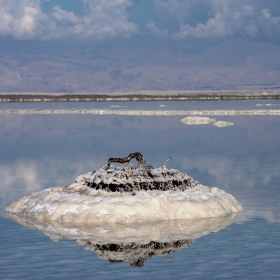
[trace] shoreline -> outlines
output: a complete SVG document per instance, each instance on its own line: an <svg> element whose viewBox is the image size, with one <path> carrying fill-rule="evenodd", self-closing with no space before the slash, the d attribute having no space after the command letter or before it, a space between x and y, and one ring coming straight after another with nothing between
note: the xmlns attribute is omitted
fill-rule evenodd
<svg viewBox="0 0 280 280"><path fill-rule="evenodd" d="M269 115L280 116L280 110L177 110L179 111L173 110L122 110L100 109L38 109L21 109L23 110L15 109L7 109L5 110L0 110L0 115L56 115L77 114L106 115L112 115L135 116L240 116L244 115L251 116L260 116Z"/></svg>
<svg viewBox="0 0 280 280"><path fill-rule="evenodd" d="M0 103L19 102L106 102L123 101L121 102L130 101L192 101L239 100L280 100L280 90L205 90L203 91L150 91L128 92L93 93L49 93L34 92L32 93L0 93Z"/></svg>

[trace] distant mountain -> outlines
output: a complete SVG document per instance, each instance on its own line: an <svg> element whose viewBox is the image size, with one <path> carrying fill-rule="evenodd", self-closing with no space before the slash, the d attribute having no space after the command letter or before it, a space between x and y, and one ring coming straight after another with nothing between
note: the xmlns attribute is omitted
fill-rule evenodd
<svg viewBox="0 0 280 280"><path fill-rule="evenodd" d="M0 52L0 92L59 92L63 93L84 92L142 91L147 90L179 90L224 89L247 89L280 88L280 48L270 43L232 39L207 47L191 45L181 46L164 45L152 48L127 45L117 45L95 50L91 48L69 51L60 55L21 53Z"/></svg>

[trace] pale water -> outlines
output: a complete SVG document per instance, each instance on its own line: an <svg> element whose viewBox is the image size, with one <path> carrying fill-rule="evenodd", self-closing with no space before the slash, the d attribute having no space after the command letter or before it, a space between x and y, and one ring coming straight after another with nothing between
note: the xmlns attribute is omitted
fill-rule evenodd
<svg viewBox="0 0 280 280"><path fill-rule="evenodd" d="M0 279L9 279L168 279L276 279L280 277L280 191L280 116L267 115L261 116L207 116L218 121L230 122L235 124L227 127L216 127L213 123L198 125L188 125L179 121L186 116L166 116L146 115L139 116L79 114L24 114L20 115L6 114L0 113L0 150L1 154L0 171L1 180L0 191L0 255ZM79 244L73 239L64 239L54 242L47 236L38 231L21 226L6 217L4 210L10 203L31 192L54 186L70 184L79 175L103 166L110 157L124 157L135 151L141 152L145 157L148 164L158 167L170 156L167 168L175 168L187 174L204 185L218 187L235 196L246 210L234 223L220 230L192 240L171 254L163 252L162 256L150 254L142 267L135 267L123 262L111 263L107 260L99 258L83 244ZM17 109L69 109L154 110L237 110L280 110L280 101L236 101L234 102L169 102L87 103L48 103L0 104L0 110Z"/></svg>

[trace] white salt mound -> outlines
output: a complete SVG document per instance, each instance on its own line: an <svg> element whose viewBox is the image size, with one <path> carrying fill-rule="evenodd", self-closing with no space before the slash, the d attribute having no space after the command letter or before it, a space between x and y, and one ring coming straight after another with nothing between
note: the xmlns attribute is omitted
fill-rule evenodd
<svg viewBox="0 0 280 280"><path fill-rule="evenodd" d="M190 177L174 169L168 169L164 166L168 160L159 168L145 165L145 161L140 158L142 163L136 167L126 163L120 168L114 168L108 164L98 170L81 175L76 178L76 182L68 186L61 186L47 189L30 194L11 204L6 210L7 216L24 226L38 230L48 236L54 241L64 238L74 239L87 250L91 250L100 258L113 262L126 262L133 266L143 266L147 259L156 256L163 256L189 246L193 245L193 240L211 232L219 230L234 222L243 209L233 196L220 189L207 187L199 184ZM131 155L139 156L140 152Z"/></svg>
<svg viewBox="0 0 280 280"><path fill-rule="evenodd" d="M162 220L170 220L193 219L207 218L227 216L243 210L242 205L231 195L222 190L201 185L196 186L182 191L162 191L158 190L138 191L133 195L129 192L108 192L104 190L99 190L93 189L82 183L75 183L68 186L62 186L47 189L27 195L12 204L5 209L7 213L35 220L39 222L56 221L75 225L82 224L96 224L112 222L129 223L151 222Z"/></svg>

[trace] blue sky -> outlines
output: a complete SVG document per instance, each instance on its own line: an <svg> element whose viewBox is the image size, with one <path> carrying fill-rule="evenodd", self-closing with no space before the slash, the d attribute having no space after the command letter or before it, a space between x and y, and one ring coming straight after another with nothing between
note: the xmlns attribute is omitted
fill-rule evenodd
<svg viewBox="0 0 280 280"><path fill-rule="evenodd" d="M23 90L28 91L32 82L34 91L39 86L41 90L86 91L98 91L164 89L232 88L241 86L268 85L272 87L279 87L280 66L280 0L274 0L72 0L0 0L0 73L3 77L0 83L2 91ZM59 69L71 69L73 77L68 76ZM18 77L18 85L7 81L13 76ZM49 55L59 56L60 65L56 59L50 59ZM53 87L54 81L58 76L62 79ZM54 69L49 75L46 69ZM73 86L69 85L80 76ZM226 79L220 76L226 72ZM41 55L39 64L37 55ZM152 75L156 80L151 80ZM43 84L47 85L45 90Z"/></svg>

